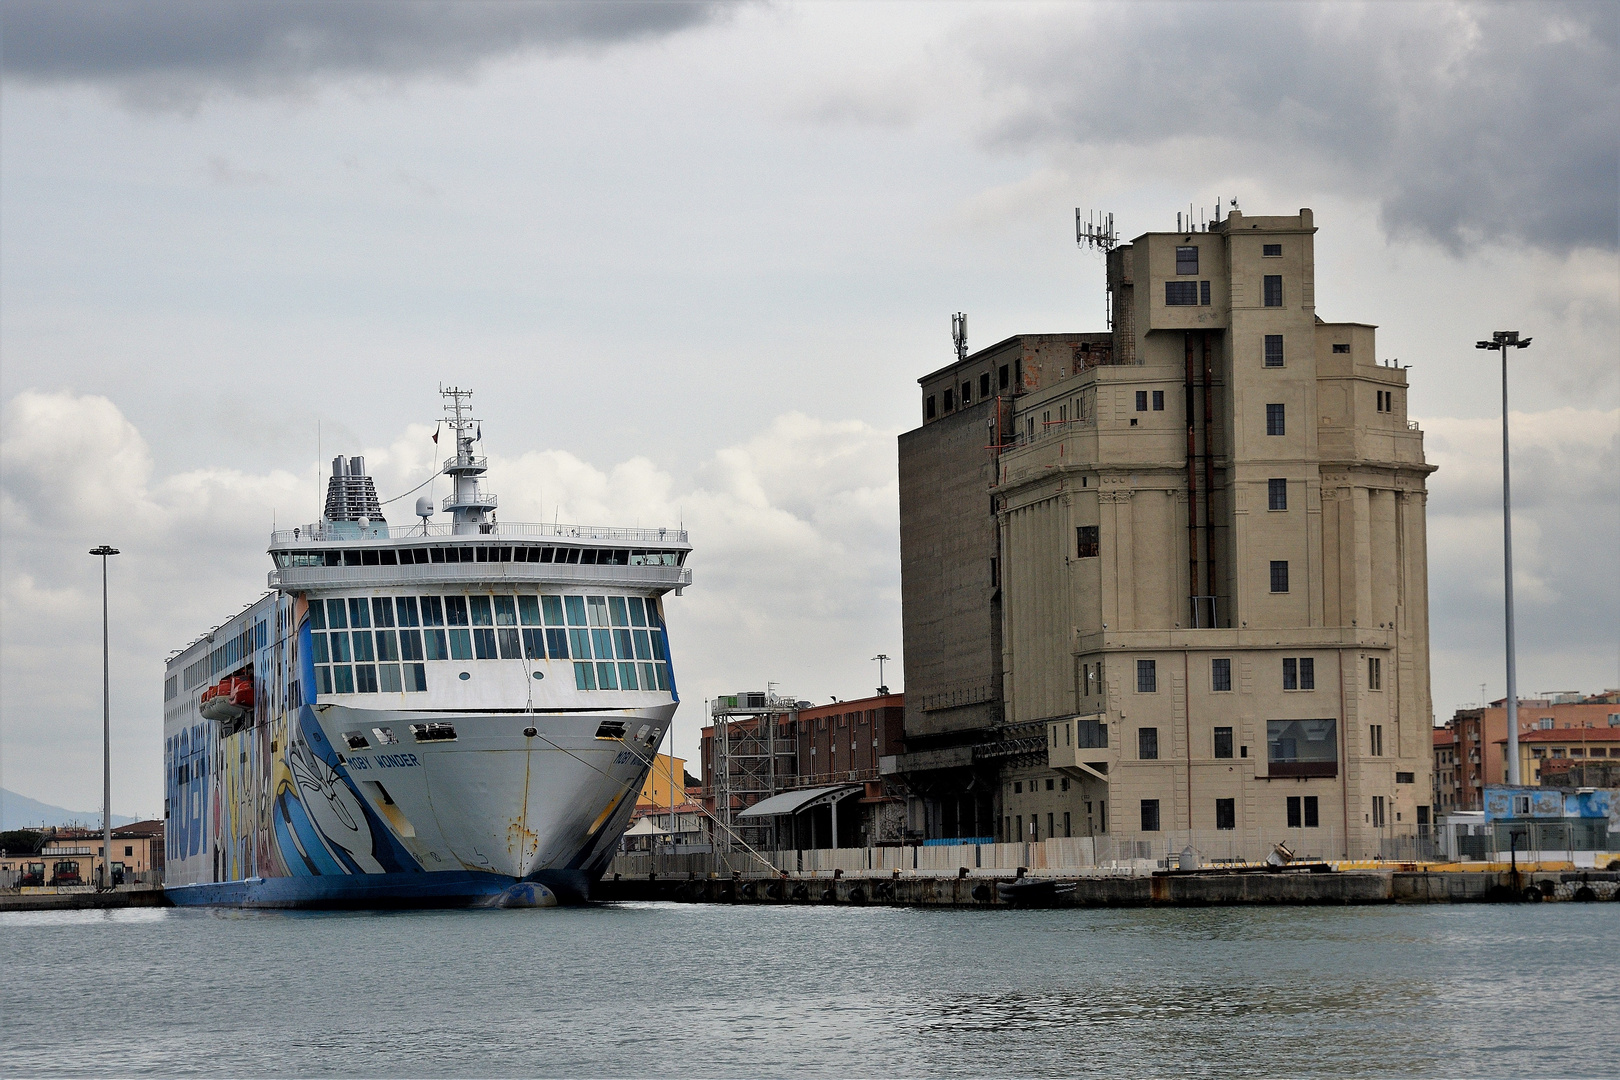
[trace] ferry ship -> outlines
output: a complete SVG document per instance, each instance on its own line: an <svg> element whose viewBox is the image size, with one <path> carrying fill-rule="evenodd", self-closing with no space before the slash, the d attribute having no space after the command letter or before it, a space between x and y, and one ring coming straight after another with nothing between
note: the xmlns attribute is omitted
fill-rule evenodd
<svg viewBox="0 0 1620 1080"><path fill-rule="evenodd" d="M166 893L176 904L260 907L535 906L584 902L611 858L679 701L664 616L664 598L691 583L684 531L498 522L496 497L480 487L487 465L468 390L441 390L456 452L441 467L452 491L441 504L451 521L435 524L433 500L417 499L418 524L389 525L362 457L334 460L321 521L271 535L268 593L169 659L165 679Z"/></svg>

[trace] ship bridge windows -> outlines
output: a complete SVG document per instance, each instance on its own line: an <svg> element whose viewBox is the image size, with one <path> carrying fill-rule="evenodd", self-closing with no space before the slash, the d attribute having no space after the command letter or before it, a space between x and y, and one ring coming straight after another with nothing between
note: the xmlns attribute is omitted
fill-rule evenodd
<svg viewBox="0 0 1620 1080"><path fill-rule="evenodd" d="M425 692L430 661L498 660L563 661L574 663L576 688L669 692L667 652L657 599L630 596L473 594L469 595L334 598L310 603L311 657L318 694Z"/></svg>

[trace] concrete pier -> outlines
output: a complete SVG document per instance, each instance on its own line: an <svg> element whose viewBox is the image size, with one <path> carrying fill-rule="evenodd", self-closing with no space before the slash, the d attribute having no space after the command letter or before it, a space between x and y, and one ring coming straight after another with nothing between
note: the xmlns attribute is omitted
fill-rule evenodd
<svg viewBox="0 0 1620 1080"><path fill-rule="evenodd" d="M1353 871L1320 873L1218 873L1055 877L1065 890L1029 900L1004 898L996 884L1019 880L1013 876L873 875L702 876L605 878L593 892L593 900L612 902L656 900L697 903L874 905L957 908L1206 906L1244 904L1289 905L1326 905L1471 902L1614 901L1620 898L1620 873L1608 871L1549 872L1475 871Z"/></svg>
<svg viewBox="0 0 1620 1080"><path fill-rule="evenodd" d="M98 891L92 888L69 888L65 889L37 888L0 892L0 912L21 911L55 911L170 906L162 886L152 886Z"/></svg>

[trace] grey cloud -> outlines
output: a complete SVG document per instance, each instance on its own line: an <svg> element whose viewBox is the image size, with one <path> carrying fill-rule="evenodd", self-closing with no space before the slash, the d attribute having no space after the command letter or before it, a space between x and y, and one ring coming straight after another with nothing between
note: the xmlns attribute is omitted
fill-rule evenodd
<svg viewBox="0 0 1620 1080"><path fill-rule="evenodd" d="M1506 238L1555 250L1617 247L1617 164L1620 160L1620 5L1609 3L1474 5L1141 5L1078 9L1088 17L1077 20L1068 12L1038 28L999 19L973 46L987 86L1000 105L987 133L992 142L1103 151L1121 147L1187 148L1172 181L1214 173L1308 175L1317 183L1377 199L1390 232L1427 236L1459 252L1485 239Z"/></svg>
<svg viewBox="0 0 1620 1080"><path fill-rule="evenodd" d="M217 0L3 0L3 67L6 78L29 82L110 85L147 105L188 104L215 90L251 93L286 91L324 77L462 75L484 61L534 50L598 47L673 33L715 19L725 8L716 3L619 0L544 3L471 0L278 0L274 2L221 2Z"/></svg>

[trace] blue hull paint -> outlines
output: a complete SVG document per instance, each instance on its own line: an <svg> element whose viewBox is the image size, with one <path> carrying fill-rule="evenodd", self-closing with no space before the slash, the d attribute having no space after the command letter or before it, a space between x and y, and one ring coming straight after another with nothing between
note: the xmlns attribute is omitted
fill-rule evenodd
<svg viewBox="0 0 1620 1080"><path fill-rule="evenodd" d="M285 909L355 909L493 906L518 879L485 872L442 871L438 872L284 877L166 887L165 895L175 906L219 906ZM543 871L524 880L549 888L563 904L588 902L592 878L579 871Z"/></svg>

